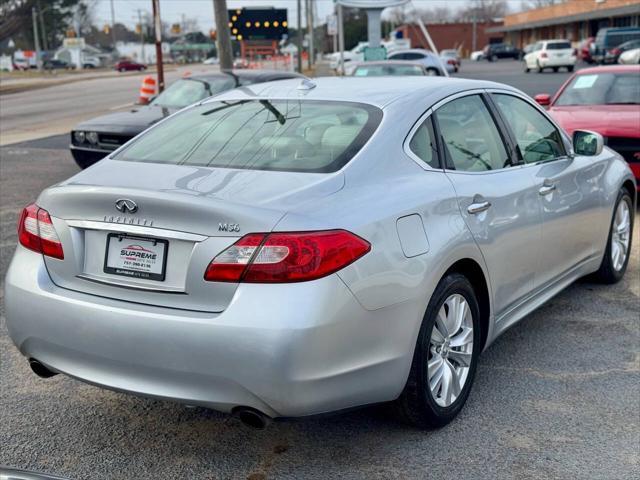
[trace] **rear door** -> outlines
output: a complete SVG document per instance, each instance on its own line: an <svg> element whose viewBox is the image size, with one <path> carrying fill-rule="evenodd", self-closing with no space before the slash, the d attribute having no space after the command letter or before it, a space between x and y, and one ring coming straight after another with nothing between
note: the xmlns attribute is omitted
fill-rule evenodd
<svg viewBox="0 0 640 480"><path fill-rule="evenodd" d="M540 205L543 220L542 231L542 251L535 286L542 287L553 283L577 265L593 257L601 233L597 226L609 223L602 217L600 189L599 188L605 165L587 157L569 157L568 148L559 130L537 107L522 97L512 94L493 92L491 97L508 125L516 142L519 157L533 173L536 187L536 200Z"/></svg>
<svg viewBox="0 0 640 480"><path fill-rule="evenodd" d="M497 318L513 308L534 288L534 278L539 259L541 232L541 213L531 169L515 165L514 150L507 136L500 132L504 128L490 110L485 95L480 90L451 97L435 107L435 120L439 146L445 157L446 173L455 188L461 214L485 258L494 295L494 308Z"/></svg>

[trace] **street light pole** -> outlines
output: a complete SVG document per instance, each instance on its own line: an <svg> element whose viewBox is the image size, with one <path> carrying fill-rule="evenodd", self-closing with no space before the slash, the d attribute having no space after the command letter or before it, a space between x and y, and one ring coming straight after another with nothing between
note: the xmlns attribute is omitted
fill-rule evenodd
<svg viewBox="0 0 640 480"><path fill-rule="evenodd" d="M228 14L226 0L213 0L214 8L214 12L217 34L217 42L218 56L221 70L231 70L233 67L233 60L230 35Z"/></svg>
<svg viewBox="0 0 640 480"><path fill-rule="evenodd" d="M32 16L34 36L34 42L37 68L40 72L42 69L42 63L40 57L40 45L38 28L37 23L37 12L35 7L32 7Z"/></svg>
<svg viewBox="0 0 640 480"><path fill-rule="evenodd" d="M298 73L302 73L302 38L303 32L302 25L301 4L301 0L297 0L297 39L296 37L297 43L297 63Z"/></svg>
<svg viewBox="0 0 640 480"><path fill-rule="evenodd" d="M112 22L111 30L113 49L115 52L116 48L116 41L115 22L114 1L115 0L110 0L111 16L111 24Z"/></svg>
<svg viewBox="0 0 640 480"><path fill-rule="evenodd" d="M158 83L158 94L164 91L164 74L163 67L162 44L162 36L159 5L159 0L153 0L152 7L153 5L153 12L155 32L156 63Z"/></svg>
<svg viewBox="0 0 640 480"><path fill-rule="evenodd" d="M314 26L312 0L306 0L306 7L307 25L309 40L308 46L309 51L308 58L308 68L311 69L314 63Z"/></svg>

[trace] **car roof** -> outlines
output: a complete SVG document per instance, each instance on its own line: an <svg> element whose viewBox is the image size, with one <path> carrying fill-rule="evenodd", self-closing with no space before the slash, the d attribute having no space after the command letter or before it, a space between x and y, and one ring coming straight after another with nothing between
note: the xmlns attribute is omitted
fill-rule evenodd
<svg viewBox="0 0 640 480"><path fill-rule="evenodd" d="M394 55L398 53L418 53L429 54L433 55L433 52L429 50L417 48L412 48L414 49L401 49L395 50L389 53L389 55Z"/></svg>
<svg viewBox="0 0 640 480"><path fill-rule="evenodd" d="M489 88L497 88L515 91L512 87L494 82L446 77L415 76L402 77L402 81L392 82L381 82L379 78L371 77L322 77L311 79L313 88L304 88L301 81L297 79L277 81L261 84L254 84L224 92L205 101L204 103L222 100L250 100L258 98L275 99L341 101L362 103L384 108L401 99L410 102L423 104L430 97L438 99L466 90Z"/></svg>
<svg viewBox="0 0 640 480"><path fill-rule="evenodd" d="M541 42L548 43L568 43L570 42L566 39L551 39L549 40L544 40Z"/></svg>
<svg viewBox="0 0 640 480"><path fill-rule="evenodd" d="M384 66L391 65L412 66L418 67L424 70L424 64L420 63L410 60L382 60L380 61L375 61L359 62L355 64L356 68L362 66Z"/></svg>
<svg viewBox="0 0 640 480"><path fill-rule="evenodd" d="M640 73L640 65L607 65L603 66L591 67L579 70L576 75L588 74L607 73Z"/></svg>

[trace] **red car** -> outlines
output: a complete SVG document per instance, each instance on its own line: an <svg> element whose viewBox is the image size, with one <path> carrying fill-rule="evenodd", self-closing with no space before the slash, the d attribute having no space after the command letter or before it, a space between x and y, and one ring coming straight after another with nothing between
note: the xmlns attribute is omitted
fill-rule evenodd
<svg viewBox="0 0 640 480"><path fill-rule="evenodd" d="M588 37L587 39L583 40L578 48L578 54L580 59L585 62L590 64L595 63L591 56L591 46L595 40L595 37Z"/></svg>
<svg viewBox="0 0 640 480"><path fill-rule="evenodd" d="M115 64L115 70L122 72L129 71L141 71L146 70L147 66L143 64L135 62L131 60L122 60Z"/></svg>
<svg viewBox="0 0 640 480"><path fill-rule="evenodd" d="M571 135L575 129L591 130L600 133L604 138L606 145L619 153L629 163L640 188L640 65L617 65L588 68L578 71L560 88L553 98L546 94L535 95L535 99L540 105L547 106L549 114Z"/></svg>

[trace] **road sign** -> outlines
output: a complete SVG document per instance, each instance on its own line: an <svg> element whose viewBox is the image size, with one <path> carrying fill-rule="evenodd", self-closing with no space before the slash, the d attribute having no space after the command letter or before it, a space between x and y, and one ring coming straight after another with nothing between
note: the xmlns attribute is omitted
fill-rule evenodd
<svg viewBox="0 0 640 480"><path fill-rule="evenodd" d="M240 40L280 40L282 36L288 34L287 9L263 8L241 8L237 9L228 10L230 34Z"/></svg>
<svg viewBox="0 0 640 480"><path fill-rule="evenodd" d="M338 27L337 16L334 14L327 16L327 34L330 35L337 35L338 33Z"/></svg>
<svg viewBox="0 0 640 480"><path fill-rule="evenodd" d="M366 47L363 49L364 57L364 61L376 61L385 60L387 57L387 52L385 46L379 47Z"/></svg>

